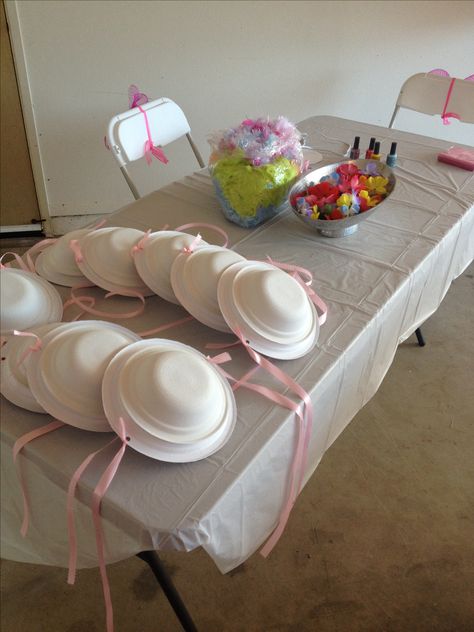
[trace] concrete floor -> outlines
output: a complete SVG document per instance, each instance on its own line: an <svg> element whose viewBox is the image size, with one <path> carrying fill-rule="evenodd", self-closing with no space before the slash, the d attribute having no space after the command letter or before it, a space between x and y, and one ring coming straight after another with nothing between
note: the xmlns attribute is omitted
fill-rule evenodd
<svg viewBox="0 0 474 632"><path fill-rule="evenodd" d="M453 283L438 312L422 326L427 346L419 349L414 336L400 346L394 362L376 396L359 413L328 452L298 500L281 541L268 560L256 555L230 574L222 576L203 551L161 555L201 632L473 632L474 628L474 406L473 375L474 341L474 265ZM80 571L76 587L67 586L65 570L3 561L1 632L90 632L106 630L98 569ZM180 626L146 564L135 558L109 566L116 632L179 632Z"/></svg>

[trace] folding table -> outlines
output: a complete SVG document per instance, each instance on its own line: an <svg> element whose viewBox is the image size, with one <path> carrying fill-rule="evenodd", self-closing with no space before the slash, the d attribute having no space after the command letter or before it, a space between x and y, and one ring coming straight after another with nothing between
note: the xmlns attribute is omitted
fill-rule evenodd
<svg viewBox="0 0 474 632"><path fill-rule="evenodd" d="M209 175L204 169L152 193L107 217L107 225L159 230L167 223L171 229L188 222L214 223L227 230L232 248L249 259L271 259L308 268L314 275L313 288L328 305L328 318L313 352L297 360L276 362L311 395L314 408L314 425L305 480L312 475L323 455L355 415L376 392L393 359L399 343L408 337L437 309L453 280L469 265L474 253L474 173L437 162L437 154L450 146L448 142L329 116L316 116L298 124L312 146L323 154L324 163L339 162L355 135L360 135L363 150L372 135L381 141L381 153L386 154L392 141L398 141L397 184L390 198L349 237L331 239L312 232L288 209L256 229L248 230L227 222L221 213ZM139 553L169 549L189 551L201 545L225 574L256 552L275 527L285 497L287 477L294 450L296 430L294 414L243 388L235 392L239 417L232 437L219 452L200 462L176 465L155 461L129 449L101 505L108 562L118 561ZM12 560L67 566L66 491L71 475L85 457L110 441L110 436L64 427L27 445L20 460L30 499L32 523L25 540L19 534L22 512L21 495L10 452L14 441L24 433L48 422L50 417L24 411L3 400L2 431L2 556ZM75 508L79 539L79 568L98 565L90 511L91 494L114 449L97 456L80 481ZM233 343L234 336L213 331L193 319L160 335L187 343L208 355L207 343ZM151 296L143 315L120 323L137 332L184 317L184 309ZM232 358L225 369L238 378L253 365L242 346L228 348ZM104 292L95 290L98 306L125 312L135 300L121 297L103 301ZM260 369L253 379L283 392L283 388ZM220 244L218 236L203 228L202 237Z"/></svg>

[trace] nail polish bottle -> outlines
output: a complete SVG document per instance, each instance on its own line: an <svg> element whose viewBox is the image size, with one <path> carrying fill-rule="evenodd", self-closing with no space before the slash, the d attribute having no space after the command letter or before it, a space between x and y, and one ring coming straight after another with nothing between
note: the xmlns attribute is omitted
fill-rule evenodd
<svg viewBox="0 0 474 632"><path fill-rule="evenodd" d="M397 144L396 142L392 142L390 152L386 159L386 164L391 167L395 167L397 162L397 154L396 152Z"/></svg>
<svg viewBox="0 0 474 632"><path fill-rule="evenodd" d="M379 141L375 142L375 143L373 152L371 156L371 159L376 160L380 160L381 155L380 152L380 143Z"/></svg>
<svg viewBox="0 0 474 632"><path fill-rule="evenodd" d="M360 155L359 142L360 144L360 137L356 136L354 140L354 143L351 149L350 155L350 159L358 159Z"/></svg>
<svg viewBox="0 0 474 632"><path fill-rule="evenodd" d="M370 138L369 148L367 150L365 156L366 159L370 159L371 158L373 153L376 140L375 137L371 137L373 138Z"/></svg>

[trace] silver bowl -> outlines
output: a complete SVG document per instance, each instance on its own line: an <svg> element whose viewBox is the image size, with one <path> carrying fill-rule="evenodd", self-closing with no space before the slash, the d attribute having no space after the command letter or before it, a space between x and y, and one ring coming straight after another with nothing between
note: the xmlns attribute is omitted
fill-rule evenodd
<svg viewBox="0 0 474 632"><path fill-rule="evenodd" d="M382 162L369 159L361 159L343 161L324 166L304 174L290 189L288 198L290 206L295 214L299 219L324 236L329 237L342 237L347 236L356 232L360 223L369 217L378 210L383 203L388 199L394 188L396 183L396 179L392 169ZM377 173L389 180L387 187L387 195L385 199L376 206L371 209L341 220L314 220L309 217L298 212L295 206L291 204L291 200L294 195L303 191L312 185L319 183L321 178L329 175L335 171L338 166L345 164L355 164L360 170L364 170L369 163L374 163L377 168Z"/></svg>

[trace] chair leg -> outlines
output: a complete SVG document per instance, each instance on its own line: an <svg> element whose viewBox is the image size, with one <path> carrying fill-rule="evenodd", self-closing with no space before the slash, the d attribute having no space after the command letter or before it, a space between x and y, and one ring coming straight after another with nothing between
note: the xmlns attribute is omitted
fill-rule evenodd
<svg viewBox="0 0 474 632"><path fill-rule="evenodd" d="M421 330L422 329L418 328L415 331L415 332L419 346L423 347L426 344L421 332Z"/></svg>
<svg viewBox="0 0 474 632"><path fill-rule="evenodd" d="M196 627L169 575L165 569L158 555L155 551L145 551L137 554L138 557L147 563L161 587L180 622L185 632L198 632Z"/></svg>

